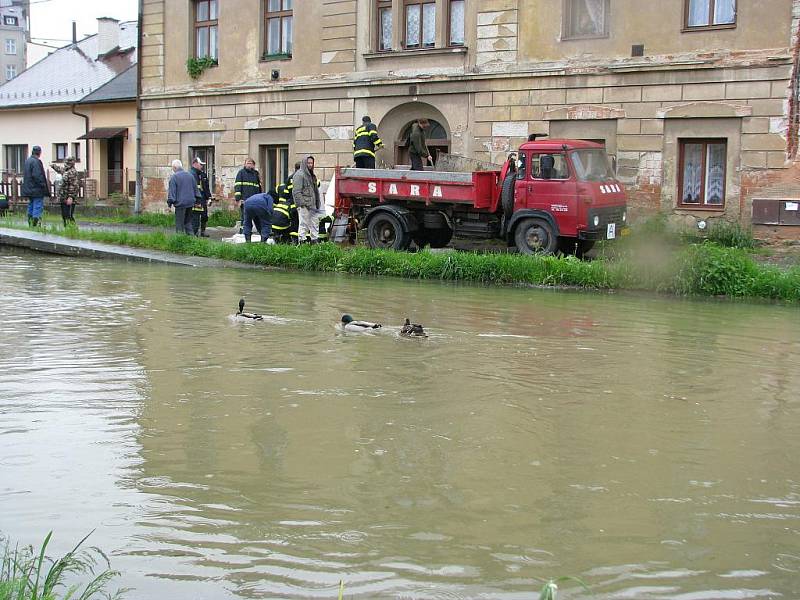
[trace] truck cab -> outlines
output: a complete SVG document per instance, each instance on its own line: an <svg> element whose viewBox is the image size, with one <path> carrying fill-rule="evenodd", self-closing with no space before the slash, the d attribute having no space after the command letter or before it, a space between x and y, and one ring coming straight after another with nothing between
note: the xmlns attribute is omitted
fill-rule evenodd
<svg viewBox="0 0 800 600"><path fill-rule="evenodd" d="M583 254L598 240L617 238L627 221L624 189L615 176L609 159L602 145L593 142L577 140L547 139L524 143L503 171L502 201L507 217L504 229L509 243L514 243L523 252L565 252Z"/></svg>

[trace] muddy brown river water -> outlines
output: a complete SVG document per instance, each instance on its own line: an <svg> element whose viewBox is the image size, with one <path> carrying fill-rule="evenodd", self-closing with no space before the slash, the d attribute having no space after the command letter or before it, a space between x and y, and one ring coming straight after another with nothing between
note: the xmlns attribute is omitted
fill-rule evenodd
<svg viewBox="0 0 800 600"><path fill-rule="evenodd" d="M346 598L535 599L541 579L574 574L591 586L592 595L564 583L559 598L708 600L800 597L800 309L795 307L527 289L499 289L379 279L140 265L53 257L5 249L0 252L0 533L32 545L54 530L53 552L62 551L93 529L91 543L106 550L133 599L335 598L343 578ZM387 324L380 335L343 334L334 325L343 311ZM401 339L395 334L406 315L431 329L427 340ZM266 321L242 324L231 318L241 294Z"/></svg>

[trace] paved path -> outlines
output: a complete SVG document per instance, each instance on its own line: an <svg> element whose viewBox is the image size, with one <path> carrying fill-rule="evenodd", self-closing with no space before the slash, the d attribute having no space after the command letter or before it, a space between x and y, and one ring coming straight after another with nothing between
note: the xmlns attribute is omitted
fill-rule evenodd
<svg viewBox="0 0 800 600"><path fill-rule="evenodd" d="M110 259L201 267L260 268L253 265L202 257L186 256L165 252L133 248L73 239L34 231L0 228L0 246L13 246L52 254Z"/></svg>

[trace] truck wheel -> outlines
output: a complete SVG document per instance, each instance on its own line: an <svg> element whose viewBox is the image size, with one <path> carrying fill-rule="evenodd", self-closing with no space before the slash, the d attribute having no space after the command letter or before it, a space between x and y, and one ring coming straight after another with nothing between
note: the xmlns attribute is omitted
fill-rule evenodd
<svg viewBox="0 0 800 600"><path fill-rule="evenodd" d="M547 254L551 254L555 252L557 248L557 238L552 226L546 221L542 219L528 218L521 221L517 226L515 230L515 242L519 252L523 254L535 254L540 253Z"/></svg>
<svg viewBox="0 0 800 600"><path fill-rule="evenodd" d="M367 237L370 248L399 250L403 250L407 249L411 241L411 237L404 229L398 218L391 214L386 212L382 212L370 219L367 229Z"/></svg>
<svg viewBox="0 0 800 600"><path fill-rule="evenodd" d="M509 219L512 215L514 211L516 174L515 172L509 172L503 182L501 189L501 207L506 219Z"/></svg>

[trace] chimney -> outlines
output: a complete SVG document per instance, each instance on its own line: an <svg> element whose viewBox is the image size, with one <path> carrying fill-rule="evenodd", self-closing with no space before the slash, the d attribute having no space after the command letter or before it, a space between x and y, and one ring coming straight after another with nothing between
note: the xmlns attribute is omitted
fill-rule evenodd
<svg viewBox="0 0 800 600"><path fill-rule="evenodd" d="M102 56L119 47L120 41L120 32L119 21L115 19L107 17L101 17L97 19L98 23L98 32L97 36L98 42L98 56Z"/></svg>
<svg viewBox="0 0 800 600"><path fill-rule="evenodd" d="M77 26L76 21L72 21L72 43L73 45L77 44Z"/></svg>

